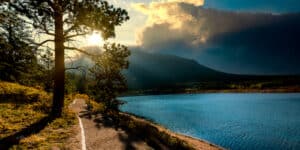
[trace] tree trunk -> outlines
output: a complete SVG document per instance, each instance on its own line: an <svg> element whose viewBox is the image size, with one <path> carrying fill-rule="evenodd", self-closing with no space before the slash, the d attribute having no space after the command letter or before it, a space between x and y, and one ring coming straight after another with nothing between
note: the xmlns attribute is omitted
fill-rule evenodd
<svg viewBox="0 0 300 150"><path fill-rule="evenodd" d="M55 63L54 82L54 89L53 98L52 111L51 113L52 117L61 117L62 113L62 110L64 106L64 96L65 86L64 88L65 80L65 73L64 54L64 44L63 25L63 16L62 11L58 9L59 10L56 10L54 16L55 14Z"/></svg>

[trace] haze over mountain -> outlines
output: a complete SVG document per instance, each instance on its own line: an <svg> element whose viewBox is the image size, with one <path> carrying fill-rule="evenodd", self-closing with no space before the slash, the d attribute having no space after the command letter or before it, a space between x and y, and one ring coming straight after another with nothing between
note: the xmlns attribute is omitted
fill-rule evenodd
<svg viewBox="0 0 300 150"><path fill-rule="evenodd" d="M206 81L224 78L230 75L205 67L193 60L171 55L150 53L145 52L137 50L131 50L131 55L129 58L130 64L128 69L123 71L128 83L129 89L141 89L158 88L163 87L174 86L178 84L183 84L193 82ZM92 65L92 61L87 57L82 55L81 57L76 60L72 63L67 64L67 66L84 66L89 67Z"/></svg>
<svg viewBox="0 0 300 150"><path fill-rule="evenodd" d="M227 76L227 74L222 73L206 67L196 62L195 60L187 59L176 56L162 54L148 53L141 51L133 50L129 60L130 60L130 64L129 69L123 72L129 84L129 87L140 88L155 88L167 86L173 86L176 84L191 82L207 81L213 79L218 79Z"/></svg>

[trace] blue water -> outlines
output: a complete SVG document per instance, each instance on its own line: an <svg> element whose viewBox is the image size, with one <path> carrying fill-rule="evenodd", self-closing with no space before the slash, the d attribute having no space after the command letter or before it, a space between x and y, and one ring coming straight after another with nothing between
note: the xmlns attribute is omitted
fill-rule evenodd
<svg viewBox="0 0 300 150"><path fill-rule="evenodd" d="M258 149L259 150L272 150L291 149L300 150L300 94L222 94L196 94L145 96L122 97L121 99L129 103L122 106L121 110L148 118L168 128L173 131L212 142L225 148L236 150Z"/></svg>

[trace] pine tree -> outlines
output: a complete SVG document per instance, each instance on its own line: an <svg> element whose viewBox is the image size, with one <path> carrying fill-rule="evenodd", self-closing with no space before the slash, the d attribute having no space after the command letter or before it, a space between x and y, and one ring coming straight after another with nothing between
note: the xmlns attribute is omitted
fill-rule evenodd
<svg viewBox="0 0 300 150"><path fill-rule="evenodd" d="M42 79L43 81L44 89L48 92L52 91L53 89L53 83L54 65L54 60L53 51L52 53L51 49L47 48L44 52L43 50L43 54L40 54L40 64L42 65L41 74L39 76L41 81Z"/></svg>
<svg viewBox="0 0 300 150"><path fill-rule="evenodd" d="M28 27L25 22L21 19L15 14L10 12L3 8L0 14L0 72L1 70L0 79L2 80L21 83L28 79L32 72L33 68L38 66L37 62L36 53L36 47L30 44L32 40L30 32Z"/></svg>
<svg viewBox="0 0 300 150"><path fill-rule="evenodd" d="M95 30L101 31L103 39L106 39L115 36L115 26L121 25L125 21L129 19L127 12L123 9L114 7L107 2L102 0L12 0L8 2L2 2L1 5L6 5L5 7L1 7L1 9L8 8L19 16L32 26L34 32L43 37L47 37L47 39L34 44L38 46L45 46L46 43L53 42L54 44L55 60L54 83L54 89L52 111L51 115L54 117L60 117L62 113L62 109L64 104L65 78L65 50L72 50L81 52L85 54L92 55L82 49L75 47L66 46L65 42L70 42L74 41L76 37L89 34Z"/></svg>
<svg viewBox="0 0 300 150"><path fill-rule="evenodd" d="M118 110L120 102L116 98L118 94L122 92L127 89L127 84L125 78L122 74L122 70L127 69L129 65L128 59L130 52L127 47L117 44L104 44L104 50L100 56L93 58L95 65L89 70L96 83L92 87L92 93L97 101L105 103L106 109Z"/></svg>

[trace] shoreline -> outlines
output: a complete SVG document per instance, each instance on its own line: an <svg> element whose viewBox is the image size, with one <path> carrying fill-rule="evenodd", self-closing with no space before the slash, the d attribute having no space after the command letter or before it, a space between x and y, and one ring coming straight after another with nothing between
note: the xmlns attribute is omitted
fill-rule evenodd
<svg viewBox="0 0 300 150"><path fill-rule="evenodd" d="M126 93L121 94L120 97L133 96L137 96L156 95L160 95L179 94L196 94L215 93L279 93L277 94L284 93L300 93L300 88L294 88L290 89L284 88L279 88L277 89L220 89L204 90L188 89L176 91L164 90L158 91L160 90L154 90L136 91L129 91Z"/></svg>
<svg viewBox="0 0 300 150"><path fill-rule="evenodd" d="M148 119L144 117L142 117L132 114L125 112L120 112L121 115L129 117L129 118L135 122L144 123L151 127L153 127L159 131L157 132L165 133L172 138L175 138L181 141L186 144L193 149L200 150L224 150L226 149L216 144L210 142L206 140L186 135L172 131L164 126L159 124L154 121ZM163 139L159 139L157 140L161 140Z"/></svg>

